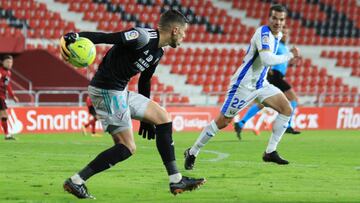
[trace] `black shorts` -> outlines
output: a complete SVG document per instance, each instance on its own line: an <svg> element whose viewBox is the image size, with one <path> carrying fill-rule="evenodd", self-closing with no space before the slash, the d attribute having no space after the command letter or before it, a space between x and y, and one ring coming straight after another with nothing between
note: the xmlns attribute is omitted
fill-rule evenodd
<svg viewBox="0 0 360 203"><path fill-rule="evenodd" d="M283 92L285 92L291 89L291 85L285 80L284 81L284 76L279 71L275 70L270 70L268 74L267 78L269 82L270 83L277 87Z"/></svg>
<svg viewBox="0 0 360 203"><path fill-rule="evenodd" d="M93 106L89 106L88 109L89 113L94 117L96 117L96 112Z"/></svg>
<svg viewBox="0 0 360 203"><path fill-rule="evenodd" d="M0 110L6 110L7 108L7 107L6 103L4 99L0 98Z"/></svg>

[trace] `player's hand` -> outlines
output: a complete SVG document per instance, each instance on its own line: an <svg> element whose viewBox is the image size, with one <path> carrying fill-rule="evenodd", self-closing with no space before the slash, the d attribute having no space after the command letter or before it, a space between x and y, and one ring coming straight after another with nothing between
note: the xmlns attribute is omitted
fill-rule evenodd
<svg viewBox="0 0 360 203"><path fill-rule="evenodd" d="M75 42L78 37L78 34L73 32L70 32L61 37L60 42L60 52L63 59L67 61L69 57L71 54L67 47L68 47L68 45Z"/></svg>
<svg viewBox="0 0 360 203"><path fill-rule="evenodd" d="M295 58L300 57L300 52L298 48L296 47L294 47L289 51L293 53L294 57Z"/></svg>
<svg viewBox="0 0 360 203"><path fill-rule="evenodd" d="M155 139L155 126L151 124L143 122L142 123L141 121L140 126L138 134L141 135L142 135L143 138L146 138L146 136L148 140Z"/></svg>
<svg viewBox="0 0 360 203"><path fill-rule="evenodd" d="M291 66L295 66L299 64L302 60L302 59L301 55L300 57L293 58L289 61L289 65Z"/></svg>

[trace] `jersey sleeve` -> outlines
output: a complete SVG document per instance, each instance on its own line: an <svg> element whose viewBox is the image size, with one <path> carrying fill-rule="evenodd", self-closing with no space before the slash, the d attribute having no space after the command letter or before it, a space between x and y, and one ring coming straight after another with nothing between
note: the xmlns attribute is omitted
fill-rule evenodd
<svg viewBox="0 0 360 203"><path fill-rule="evenodd" d="M155 71L156 67L156 65L154 65L152 66L141 73L138 83L138 92L148 98L150 98L151 84L151 78L153 75Z"/></svg>
<svg viewBox="0 0 360 203"><path fill-rule="evenodd" d="M135 28L133 29L132 29L123 33L124 42L132 47L132 48L136 49L140 49L150 42L150 38L149 33L145 30L141 28Z"/></svg>
<svg viewBox="0 0 360 203"><path fill-rule="evenodd" d="M270 50L270 30L268 26L264 26L260 28L257 30L254 37L255 43L256 46L258 51L266 51Z"/></svg>
<svg viewBox="0 0 360 203"><path fill-rule="evenodd" d="M145 29L139 28L133 28L128 30L120 32L111 33L95 32L82 32L78 33L80 37L85 37L92 41L95 44L115 44L129 48L134 49L139 49L145 46L150 40L149 34L148 33Z"/></svg>

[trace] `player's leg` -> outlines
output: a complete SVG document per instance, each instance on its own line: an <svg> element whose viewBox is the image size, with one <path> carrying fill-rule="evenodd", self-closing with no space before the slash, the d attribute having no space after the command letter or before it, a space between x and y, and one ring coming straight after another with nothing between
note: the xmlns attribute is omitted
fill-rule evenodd
<svg viewBox="0 0 360 203"><path fill-rule="evenodd" d="M155 125L156 143L157 148L167 172L169 178L170 186L170 190L173 194L177 194L182 192L188 190L196 189L197 187L205 182L204 178L195 179L182 176L177 167L175 157L175 151L174 144L172 136L172 122L170 116L165 109L160 106L155 102L141 95L131 92L130 91L129 103L131 104L130 109L131 107L132 118L134 118Z"/></svg>
<svg viewBox="0 0 360 203"><path fill-rule="evenodd" d="M272 85L270 85L265 88L264 87L259 95L260 100L265 106L269 106L279 113L273 124L272 134L265 152L263 158L264 161L268 161L273 162L280 164L288 164L289 162L281 158L278 154L276 150L279 143L287 127L287 124L290 118L291 113L292 109L288 101L283 93L279 89Z"/></svg>
<svg viewBox="0 0 360 203"><path fill-rule="evenodd" d="M89 87L89 94L91 97L92 101L98 105L94 107L99 111L99 117L105 130L111 134L114 141L114 145L100 153L99 155L80 171L64 182L64 189L71 193L79 198L94 198L87 191L85 184L85 181L94 175L103 171L130 157L136 151L136 146L133 137L130 111L127 103L127 91L116 91L102 90L97 88ZM122 119L119 119L120 115ZM121 100L117 99L121 98Z"/></svg>
<svg viewBox="0 0 360 203"><path fill-rule="evenodd" d="M81 170L70 178L65 181L64 186L65 190L73 194L79 198L95 198L88 193L85 183L89 178L96 174L106 170L120 162L125 160L131 156L136 150L136 146L133 137L132 128L125 129L117 126L108 126L112 129L108 129L109 133L111 134L114 141L114 145L97 155L97 157L90 162Z"/></svg>
<svg viewBox="0 0 360 203"><path fill-rule="evenodd" d="M287 82L279 71L273 71L273 74L269 74L268 77L269 82L281 90L285 95L288 100L289 100L293 110L292 115L290 115L292 116L296 108L297 104L297 98L295 93L292 89L290 84ZM288 133L295 134L299 134L300 132L294 130L291 126L291 117L288 124L288 127L285 132Z"/></svg>
<svg viewBox="0 0 360 203"><path fill-rule="evenodd" d="M15 136L14 138L10 133L9 135L8 126L7 119L8 121L8 115L6 111L7 110L7 106L4 99L0 99L0 111L1 125L5 136L5 140L15 140Z"/></svg>
<svg viewBox="0 0 360 203"><path fill-rule="evenodd" d="M238 121L239 122L234 122L235 131L239 140L241 140L241 134L242 130L245 125L246 122L254 116L262 109L265 107L261 104L255 103L248 109L243 118Z"/></svg>
<svg viewBox="0 0 360 203"><path fill-rule="evenodd" d="M252 102L256 97L257 92L248 90L244 88L242 89L237 89L233 92L228 94L222 107L220 114L205 127L200 134L198 138L195 142L192 147L188 149L184 152L185 158L185 169L189 170L193 169L196 157L199 153L201 148L205 146L209 141L210 139L214 137L219 130L225 128L232 120L238 113L240 111Z"/></svg>
<svg viewBox="0 0 360 203"><path fill-rule="evenodd" d="M287 127L286 133L295 134L300 134L301 132L294 129L293 129L291 124L292 120L292 116L294 115L294 111L296 110L298 103L298 99L295 92L294 92L292 88L291 88L286 91L284 91L284 93L287 98L290 102L290 104L293 110L288 124L288 129Z"/></svg>
<svg viewBox="0 0 360 203"><path fill-rule="evenodd" d="M266 110L265 112L261 113L261 114L258 119L255 125L252 130L253 131L255 135L259 135L260 133L260 129L264 122L265 124L265 128L267 127L266 124L267 125L265 121L265 120L267 116Z"/></svg>

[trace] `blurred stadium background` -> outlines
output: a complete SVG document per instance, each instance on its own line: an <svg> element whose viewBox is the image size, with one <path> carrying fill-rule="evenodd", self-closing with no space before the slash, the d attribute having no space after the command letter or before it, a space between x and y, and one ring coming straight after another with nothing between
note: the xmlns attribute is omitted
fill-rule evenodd
<svg viewBox="0 0 360 203"><path fill-rule="evenodd" d="M143 26L156 27L159 15L164 9L173 8L180 10L189 18L191 25L184 45L178 49L167 49L156 74L152 81L153 99L166 105L220 105L223 100L230 76L241 63L248 42L257 27L267 21L269 6L275 2L286 4L290 12L287 23L291 30L290 43L299 46L304 57L302 62L289 68L288 79L300 96L300 104L308 106L359 106L360 70L360 2L355 0L281 0L277 1L265 0L258 1L236 0L106 0L0 0L0 23L1 53L16 54L12 84L20 95L21 105L43 105L70 104L79 98L75 91L86 90L87 80L92 77L108 47L104 45L97 46L98 54L94 65L86 69L78 69L75 75L70 67L59 60L58 38L68 31L95 31L114 32L134 26ZM137 90L137 77L129 83L129 90ZM59 95L50 95L57 91ZM72 91L67 93L62 91Z"/></svg>
<svg viewBox="0 0 360 203"><path fill-rule="evenodd" d="M0 0L0 28L1 54L15 54L15 63L11 82L21 102L16 104L9 101L10 106L83 106L88 82L94 74L109 45L98 45L96 62L87 69L75 69L60 60L58 40L61 35L70 31L95 31L114 32L135 26L156 27L161 12L170 8L181 10L190 19L191 25L184 43L179 49L166 49L165 54L152 80L152 98L164 106L220 106L224 100L224 95L232 74L241 63L249 40L257 27L267 22L269 6L273 3L283 3L289 8L287 23L291 30L290 43L299 46L304 59L288 69L287 78L299 96L301 107L358 107L360 103L360 4L358 0L261 0L257 1L237 0L82 0L75 1L66 0ZM352 109L352 121L357 129L360 125L357 110ZM134 77L129 84L129 90L137 90L138 77Z"/></svg>
<svg viewBox="0 0 360 203"><path fill-rule="evenodd" d="M359 161L358 138L360 126L360 0L354 0L174 0L0 0L0 55L11 54L15 57L11 83L20 103L8 99L10 132L16 134L32 133L11 144L1 142L0 193L0 201L42 200L47 197L56 202L60 199L73 202L73 198L59 192L62 180L78 169L106 145L112 142L107 138L80 137L80 128L88 118L85 102L88 85L109 45L98 45L96 62L87 69L75 69L60 59L58 41L61 35L70 31L94 31L113 32L136 26L156 27L161 12L169 8L178 9L188 17L191 23L185 42L179 49L165 49L165 54L152 80L152 98L167 108L172 116L175 131L194 131L175 133L178 159L186 147L192 144L201 128L218 112L232 74L241 63L250 39L256 28L267 22L269 6L273 3L284 3L289 10L287 25L291 30L290 43L299 47L303 56L303 61L288 68L287 78L299 96L300 106L294 117L296 129L329 130L325 131L306 131L298 137L290 136L285 138L281 147L291 159L297 161L288 168L264 167L260 159L266 136L248 137L240 144L230 132L224 132L210 143L207 150L215 150L230 154L230 158L222 162L207 162L216 156L206 152L196 175L207 175L211 180L200 192L177 197L180 202L193 202L193 198L201 197L194 202L239 202L242 198L255 202L359 202ZM113 182L115 173L110 172L90 183L98 194L108 202L113 201L113 195L123 188L120 200L133 202L140 201L167 202L172 201L164 191L168 190L164 174L156 174L160 182L154 182L153 176L123 181ZM132 178L144 171L162 170L155 148L136 136L139 146L139 159L123 169ZM251 128L263 121L258 116L248 122L247 128ZM128 89L137 91L137 76L130 81ZM273 112L265 111L268 121L274 118ZM8 193L7 185L19 189L14 193ZM353 129L338 133L337 129ZM135 189L127 191L130 184ZM279 183L278 173L283 174ZM229 169L229 173L223 172L223 168ZM151 190L142 186L151 185ZM135 122L133 130L138 130ZM24 169L19 169L20 161ZM32 179L28 174L36 174ZM278 189L275 193L272 185ZM243 184L238 184L239 177Z"/></svg>

